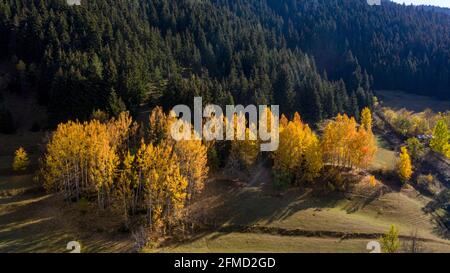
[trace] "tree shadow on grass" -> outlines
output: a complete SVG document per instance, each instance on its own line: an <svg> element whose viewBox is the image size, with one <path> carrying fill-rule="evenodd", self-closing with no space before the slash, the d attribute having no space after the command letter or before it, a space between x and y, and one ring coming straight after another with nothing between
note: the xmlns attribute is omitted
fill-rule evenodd
<svg viewBox="0 0 450 273"><path fill-rule="evenodd" d="M321 210L335 207L343 198L343 194L331 194L324 198L319 196L311 189L305 189L293 188L283 192L278 192L267 187L237 187L233 185L233 181L225 180L218 180L206 185L205 192L208 192L203 199L214 198L214 201L210 205L203 200L198 201L198 207L193 220L198 228L189 236L183 240L169 240L162 243L161 247L175 247L194 242L208 236L212 240L234 232L242 232L255 226L266 226L278 221L282 221L290 217L300 211L311 209ZM206 211L203 208L208 207Z"/></svg>
<svg viewBox="0 0 450 273"><path fill-rule="evenodd" d="M433 230L433 233L441 237L446 239L450 239L450 190L444 190L437 194L433 198L423 209L425 213L433 215L436 221L436 225Z"/></svg>
<svg viewBox="0 0 450 273"><path fill-rule="evenodd" d="M54 220L54 216L45 211L47 203L48 196L34 196L24 195L9 198L5 198L14 203L2 204L4 213L0 215L0 252L52 252L52 251L63 252L65 245L62 243L60 251L55 247L61 240L68 241L62 237L63 231L58 229Z"/></svg>
<svg viewBox="0 0 450 273"><path fill-rule="evenodd" d="M379 187L375 189L368 191L356 195L350 194L345 194L350 197L348 197L349 202L343 207L346 212L350 214L362 210L373 202L380 199L384 195L393 191L389 188L384 185Z"/></svg>
<svg viewBox="0 0 450 273"><path fill-rule="evenodd" d="M265 191L260 188L245 188L240 191L227 196L224 202L211 210L210 215L214 216L214 220L215 224L221 226L226 224L231 225L251 226L256 224L263 223L268 224L288 218L299 211L312 208L321 209L330 208L334 207L341 198L340 196L334 195L324 198L319 198L315 196L312 190L308 189L290 189L280 195L272 191Z"/></svg>
<svg viewBox="0 0 450 273"><path fill-rule="evenodd" d="M58 253L69 252L66 248L68 242L73 241L78 241L82 247L81 252L131 252L132 245L128 234L111 234L103 232L101 233L90 230L85 230L79 227L76 216L71 218L67 210L64 206L60 206L59 200L56 196L35 194L33 195L25 195L15 196L8 198L1 198L3 204L0 205L0 252L54 252Z"/></svg>

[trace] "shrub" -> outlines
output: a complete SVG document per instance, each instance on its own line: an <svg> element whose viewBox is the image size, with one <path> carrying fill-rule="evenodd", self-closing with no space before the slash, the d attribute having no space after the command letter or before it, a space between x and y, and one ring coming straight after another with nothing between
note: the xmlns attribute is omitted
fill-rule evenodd
<svg viewBox="0 0 450 273"><path fill-rule="evenodd" d="M17 172L20 171L24 171L28 168L29 164L29 159L26 151L21 147L20 148L16 150L14 160L12 166L13 170Z"/></svg>
<svg viewBox="0 0 450 273"><path fill-rule="evenodd" d="M214 146L211 146L207 151L208 165L211 170L218 170L220 167L220 158L216 149Z"/></svg>
<svg viewBox="0 0 450 273"><path fill-rule="evenodd" d="M88 212L89 208L89 201L85 198L84 197L82 198L78 201L78 208L82 214L86 214Z"/></svg>
<svg viewBox="0 0 450 273"><path fill-rule="evenodd" d="M438 184L435 182L437 182L433 175L429 174L427 175L419 175L417 178L416 184L418 188L427 192L431 194L435 194L439 191L439 187L435 184Z"/></svg>
<svg viewBox="0 0 450 273"><path fill-rule="evenodd" d="M423 144L417 138L413 137L414 138L410 138L406 141L407 149L412 158L417 161L424 155L425 149L424 151L425 148Z"/></svg>
<svg viewBox="0 0 450 273"><path fill-rule="evenodd" d="M389 232L384 235L380 238L380 241L383 253L393 253L397 252L400 246L400 241L398 237L399 232L395 225L391 225Z"/></svg>
<svg viewBox="0 0 450 273"><path fill-rule="evenodd" d="M291 184L293 180L293 175L290 173L286 171L280 170L275 170L273 171L274 181L274 187L279 190L283 190L289 187Z"/></svg>

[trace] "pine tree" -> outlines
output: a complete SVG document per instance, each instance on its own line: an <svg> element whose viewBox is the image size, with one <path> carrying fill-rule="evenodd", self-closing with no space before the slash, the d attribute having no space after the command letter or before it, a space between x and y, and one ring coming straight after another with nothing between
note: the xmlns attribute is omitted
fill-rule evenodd
<svg viewBox="0 0 450 273"><path fill-rule="evenodd" d="M292 82L287 66L282 66L279 70L277 77L273 85L273 91L275 102L280 106L280 110L285 113L290 113L293 109L295 97L295 91L294 93Z"/></svg>
<svg viewBox="0 0 450 273"><path fill-rule="evenodd" d="M357 120L359 117L359 109L357 97L355 93L356 92L352 92L350 99L350 107L348 111L349 112L351 116L354 116Z"/></svg>
<svg viewBox="0 0 450 273"><path fill-rule="evenodd" d="M122 99L118 96L114 89L112 89L108 99L108 111L112 116L116 117L121 113L126 111L127 109L125 104Z"/></svg>

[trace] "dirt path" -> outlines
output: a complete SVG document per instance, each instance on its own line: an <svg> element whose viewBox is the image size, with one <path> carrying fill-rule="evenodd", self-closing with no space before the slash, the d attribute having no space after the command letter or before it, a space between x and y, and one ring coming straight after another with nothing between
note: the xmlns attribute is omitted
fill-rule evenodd
<svg viewBox="0 0 450 273"><path fill-rule="evenodd" d="M229 225L228 226L218 227L211 226L201 231L228 233L247 233L266 234L282 236L310 237L323 238L336 238L341 240L354 239L377 239L384 235L383 233L345 232L321 230L288 229L276 227L260 226L251 226ZM410 240L415 239L424 242L432 242L442 244L448 246L450 249L450 241L418 237L403 235L399 235L399 239L404 240Z"/></svg>
<svg viewBox="0 0 450 273"><path fill-rule="evenodd" d="M375 124L380 126L375 126L374 131L377 135L380 135L385 142L389 144L389 147L395 150L399 150L399 148L403 143L405 139L401 136L394 132L392 128L382 117L377 111L374 111L373 115L374 123Z"/></svg>

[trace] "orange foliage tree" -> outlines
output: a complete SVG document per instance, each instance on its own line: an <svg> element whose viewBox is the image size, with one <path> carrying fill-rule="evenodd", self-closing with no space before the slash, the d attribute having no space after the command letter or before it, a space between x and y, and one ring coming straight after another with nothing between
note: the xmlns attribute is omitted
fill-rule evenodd
<svg viewBox="0 0 450 273"><path fill-rule="evenodd" d="M274 163L274 171L276 179L280 180L278 183L286 184L304 182L311 182L319 175L323 166L322 155L319 139L310 128L310 127L302 122L300 116L296 113L293 120L288 122L281 120L280 124L279 149L273 153Z"/></svg>
<svg viewBox="0 0 450 273"><path fill-rule="evenodd" d="M360 168L365 168L369 166L372 161L377 149L376 141L371 131L366 130L363 126L358 126L354 118L339 114L335 119L329 122L325 127L322 139L322 145L325 161L334 166L339 166L351 168L355 167Z"/></svg>

